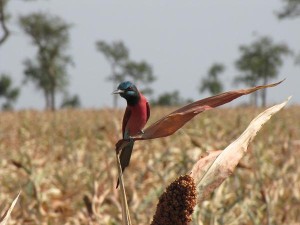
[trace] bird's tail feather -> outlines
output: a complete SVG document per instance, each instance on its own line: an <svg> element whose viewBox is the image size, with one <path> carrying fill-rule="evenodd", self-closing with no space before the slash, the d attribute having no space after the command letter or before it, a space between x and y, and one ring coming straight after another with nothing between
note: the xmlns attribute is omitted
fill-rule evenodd
<svg viewBox="0 0 300 225"><path fill-rule="evenodd" d="M133 141L131 142L123 148L120 154L120 164L121 162L122 173L129 164L132 152L133 146L134 146L134 142ZM119 177L118 179L116 188L118 188L119 184Z"/></svg>

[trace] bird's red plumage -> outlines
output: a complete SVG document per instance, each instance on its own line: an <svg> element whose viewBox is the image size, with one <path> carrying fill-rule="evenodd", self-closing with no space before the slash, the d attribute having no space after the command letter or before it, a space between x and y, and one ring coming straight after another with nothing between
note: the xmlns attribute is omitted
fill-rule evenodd
<svg viewBox="0 0 300 225"><path fill-rule="evenodd" d="M122 125L122 131L123 139L127 139L129 138L140 133L146 124L150 116L150 108L146 98L140 93L139 94L140 98L136 105L130 106L132 105L127 105L124 115ZM129 144L122 149L120 157L120 161L122 170L122 173L129 164L131 156L134 143L132 140ZM116 188L119 184L119 178L117 184Z"/></svg>
<svg viewBox="0 0 300 225"><path fill-rule="evenodd" d="M150 111L149 104L146 98L140 93L140 98L137 104L133 106L127 105L123 119L122 128L123 138L128 138L128 136L133 136L139 134L142 130L146 124L150 116Z"/></svg>

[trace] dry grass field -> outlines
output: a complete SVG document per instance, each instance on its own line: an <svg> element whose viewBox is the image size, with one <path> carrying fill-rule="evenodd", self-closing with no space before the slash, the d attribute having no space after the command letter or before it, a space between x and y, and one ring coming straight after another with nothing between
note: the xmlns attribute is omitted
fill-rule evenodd
<svg viewBox="0 0 300 225"><path fill-rule="evenodd" d="M118 111L108 110L66 110L55 112L22 111L18 112L0 112L0 209L1 215L20 190L23 190L14 210L9 224L27 225L32 224L43 225L78 224L121 224L121 209L118 190L115 189L117 174L114 145L120 136L123 110ZM193 216L193 224L202 224L259 225L263 224L274 225L293 225L300 224L300 106L289 106L270 119L250 145L250 152L241 162L233 175L222 184L209 199L197 207ZM212 110L199 115L175 134L168 138L136 142L131 163L124 175L130 210L133 224L150 224L158 198L168 184L180 175L188 173L197 159L208 151L223 149L242 133L252 119L263 110L251 108L223 108ZM150 123L173 110L168 108L153 108Z"/></svg>

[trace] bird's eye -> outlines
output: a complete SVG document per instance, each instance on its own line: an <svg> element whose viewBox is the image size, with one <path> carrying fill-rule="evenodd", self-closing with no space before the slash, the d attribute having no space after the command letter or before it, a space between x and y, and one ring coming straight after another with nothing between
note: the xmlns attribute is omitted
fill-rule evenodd
<svg viewBox="0 0 300 225"><path fill-rule="evenodd" d="M131 86L126 89L128 91L132 91L133 89Z"/></svg>

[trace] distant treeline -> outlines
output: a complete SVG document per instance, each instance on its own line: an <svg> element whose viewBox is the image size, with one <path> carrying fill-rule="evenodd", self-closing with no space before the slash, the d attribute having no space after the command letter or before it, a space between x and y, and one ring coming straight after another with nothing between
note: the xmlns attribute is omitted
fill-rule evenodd
<svg viewBox="0 0 300 225"><path fill-rule="evenodd" d="M28 15L23 15L18 18L18 23L23 32L28 36L31 41L32 46L36 49L36 54L34 58L27 58L23 60L24 68L24 84L29 82L33 83L38 90L42 91L44 97L46 109L55 110L57 106L56 99L56 93L62 93L64 97L59 107L80 107L80 97L76 94L71 95L67 89L69 82L68 67L74 64L71 55L67 54L69 46L69 31L72 26L59 17L48 13L33 13ZM136 62L130 58L129 51L122 41L112 41L111 43L101 40L96 42L96 48L107 60L110 66L110 73L107 77L107 81L112 82L114 88L121 82L128 79L134 81L141 90L151 101L155 105L180 105L192 101L189 99L183 99L177 90L161 94L157 98L153 98L151 84L157 79L150 64L145 61ZM254 86L260 84L266 84L272 79L276 78L283 63L284 57L291 56L295 56L290 48L287 44L274 42L271 37L262 36L257 38L252 43L239 46L239 50L240 56L234 63L239 73L233 80L234 84L243 84L247 86ZM198 88L199 92L207 92L211 94L216 94L223 91L223 82L220 76L225 70L225 65L218 62L212 64L204 76L199 82ZM2 103L2 108L7 110L12 109L20 93L20 87L15 87L9 74L5 74L0 72L0 99ZM10 36L10 30L6 23L10 17L7 6L11 0L0 0L0 23L1 25L0 48ZM292 18L300 16L300 0L283 0L284 4L283 9L275 14L279 19ZM250 104L257 106L259 97L262 106L266 106L266 101L267 95L265 89L259 93L253 94L250 100ZM117 107L117 98L113 95L113 106ZM296 56L296 62L300 63L300 55Z"/></svg>

